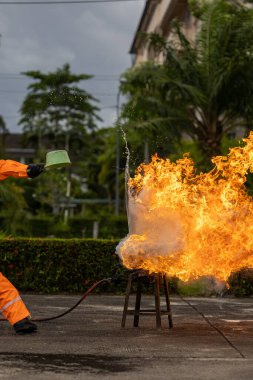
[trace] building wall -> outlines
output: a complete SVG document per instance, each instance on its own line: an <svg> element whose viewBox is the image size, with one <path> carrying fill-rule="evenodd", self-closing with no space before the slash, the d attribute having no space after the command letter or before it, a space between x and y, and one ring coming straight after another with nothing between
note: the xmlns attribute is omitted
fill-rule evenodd
<svg viewBox="0 0 253 380"><path fill-rule="evenodd" d="M158 63L163 61L163 55L155 56L153 51L149 48L148 43L142 41L139 37L139 33L143 32L148 33L158 33L165 38L168 42L173 40L174 37L171 32L171 21L176 18L181 22L185 35L189 40L194 41L196 36L196 34L200 27L200 23L190 12L187 0L147 0L140 22L134 37L130 52L133 56L133 66L151 59ZM245 127L238 126L234 128L229 137L232 138L242 138L245 134ZM253 4L248 6L252 8ZM188 139L189 139L189 136L184 136Z"/></svg>
<svg viewBox="0 0 253 380"><path fill-rule="evenodd" d="M172 38L171 31L171 22L174 18L178 18L182 22L185 34L190 39L194 40L197 28L198 28L198 23L190 13L187 0L147 0L140 22L134 37L130 52L133 56L133 65L149 60L154 58L153 53L146 42L144 42L140 37L140 33L144 32L147 33L158 33L163 36L168 42ZM163 60L161 56L155 58L158 62Z"/></svg>

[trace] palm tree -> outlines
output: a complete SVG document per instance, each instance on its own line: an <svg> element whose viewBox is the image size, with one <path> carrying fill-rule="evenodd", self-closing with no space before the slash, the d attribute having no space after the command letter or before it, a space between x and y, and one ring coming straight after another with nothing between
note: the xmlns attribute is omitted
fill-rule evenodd
<svg viewBox="0 0 253 380"><path fill-rule="evenodd" d="M136 123L140 126L146 126L170 130L170 133L181 133L186 132L197 144L203 155L204 160L208 160L212 157L221 153L221 139L237 126L243 126L252 127L253 101L253 10L242 5L238 1L234 2L222 0L217 0L210 2L204 2L202 6L198 8L198 15L201 21L200 28L194 41L190 41L184 34L180 25L177 21L173 23L173 42L165 42L163 38L155 34L148 36L149 41L159 54L164 54L164 63L159 65L154 62L147 62L126 72L123 76L122 91L131 96L125 108L124 115L129 120Z"/></svg>

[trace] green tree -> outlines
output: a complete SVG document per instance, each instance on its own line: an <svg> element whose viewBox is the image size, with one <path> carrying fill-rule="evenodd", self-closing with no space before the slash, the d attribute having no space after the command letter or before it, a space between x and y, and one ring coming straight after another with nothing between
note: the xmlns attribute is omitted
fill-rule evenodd
<svg viewBox="0 0 253 380"><path fill-rule="evenodd" d="M88 191L85 197L94 198L107 199L109 204L112 206L115 198L115 167L116 159L115 155L116 139L116 132L114 127L110 128L106 128L100 129L91 133L90 140L91 143L87 149L87 159L83 164L83 168L87 181Z"/></svg>
<svg viewBox="0 0 253 380"><path fill-rule="evenodd" d="M83 142L87 137L87 132L96 128L96 120L101 120L97 114L98 108L94 104L97 100L90 94L75 84L93 77L85 74L76 75L72 73L69 64L64 64L62 68L58 68L55 72L43 73L39 71L30 71L23 73L35 81L28 86L28 93L24 100L20 110L22 116L19 124L23 126L23 130L28 140L36 141L38 148L42 148L42 137L48 136L53 143L53 149L63 145L67 150L71 147L77 152L83 146Z"/></svg>
<svg viewBox="0 0 253 380"><path fill-rule="evenodd" d="M195 41L191 41L185 36L179 23L175 21L172 28L173 38L168 44L163 38L155 34L147 36L149 41L157 53L164 55L164 63L159 65L153 62L147 62L128 71L123 75L122 91L130 96L123 115L132 123L136 123L140 126L152 128L169 130L169 133L182 136L185 131L196 143L198 148L202 153L205 163L213 156L221 153L221 144L223 137L237 126L243 126L252 127L253 101L253 11L236 2L218 0L216 1L202 1L198 16L201 22Z"/></svg>
<svg viewBox="0 0 253 380"><path fill-rule="evenodd" d="M37 160L44 160L45 153L45 149L65 149L69 151L71 160L74 162L71 168L65 174L57 172L48 173L35 183L33 196L36 201L36 214L54 209L60 199L65 203L64 220L67 222L69 212L68 207L71 196L75 196L81 186L82 178L85 174L78 169L79 163L87 158L87 152L90 142L91 133L96 129L96 122L101 119L98 115L99 108L96 105L97 100L80 86L80 82L91 79L93 76L84 74L77 75L72 73L69 64L65 64L60 68L56 69L56 71L45 73L38 71L31 71L23 73L34 81L28 87L28 93L24 100L20 110L21 114L21 118L19 124L23 126L24 137L28 145L36 146L38 150L37 155ZM35 202L29 201L29 205Z"/></svg>
<svg viewBox="0 0 253 380"><path fill-rule="evenodd" d="M24 196L24 189L20 186L15 183L15 180L9 179L2 182L0 188L0 205L1 203L0 221L1 225L0 230L12 235L21 234L27 228L27 224L24 224L24 220L27 216L26 209L27 205Z"/></svg>
<svg viewBox="0 0 253 380"><path fill-rule="evenodd" d="M97 198L107 200L104 206L99 205L100 210L105 209L111 212L114 208L114 204L116 187L116 134L117 132L115 127L108 127L92 132L90 138L91 143L87 149L87 159L82 164L82 170L85 175L87 182L88 190L85 195L86 198ZM121 205L123 205L125 187L124 182L126 157L124 153L124 142L122 138L119 145L121 145L120 152L121 152L120 159L120 193Z"/></svg>

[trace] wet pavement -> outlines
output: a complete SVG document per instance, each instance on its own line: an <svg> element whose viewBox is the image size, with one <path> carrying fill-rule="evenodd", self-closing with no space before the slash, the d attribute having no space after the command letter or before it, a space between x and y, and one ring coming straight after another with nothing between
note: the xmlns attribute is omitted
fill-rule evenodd
<svg viewBox="0 0 253 380"><path fill-rule="evenodd" d="M25 336L17 336L7 322L0 322L0 379L20 380L75 379L95 380L102 379L139 379L184 380L188 379L223 380L253 380L253 298L242 299L230 298L192 298L182 299L176 296L171 298L174 328L169 330L167 316L162 316L162 329L156 329L155 315L140 316L139 328L133 327L133 316L128 315L125 329L121 327L124 296L98 295L91 295L71 313L59 319L38 323L38 333ZM57 315L76 303L80 296L56 295L29 295L22 296L35 317L45 317ZM142 307L154 308L154 296L143 296ZM130 302L134 302L133 296Z"/></svg>

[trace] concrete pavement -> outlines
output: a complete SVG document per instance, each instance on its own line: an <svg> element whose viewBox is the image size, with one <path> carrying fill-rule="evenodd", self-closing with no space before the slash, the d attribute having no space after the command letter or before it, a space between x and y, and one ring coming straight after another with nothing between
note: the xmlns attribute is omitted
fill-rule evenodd
<svg viewBox="0 0 253 380"><path fill-rule="evenodd" d="M158 331L155 327L155 316L140 316L139 328L132 327L134 318L128 314L126 327L121 329L121 322L124 296L98 295L91 295L74 311L63 318L48 322L38 323L39 332L29 336L16 336L7 322L0 322L0 379L20 380L75 379L96 380L103 379L124 380L133 379L142 380L147 379L194 380L253 380L253 298L244 299L226 298L188 298L184 300L174 296L171 300L174 328L168 329L167 316L162 317L163 328ZM77 302L80 296L50 295L29 295L22 296L35 317L53 316L60 313ZM154 306L154 296L143 296L142 307L149 308ZM132 296L131 303L135 302Z"/></svg>

